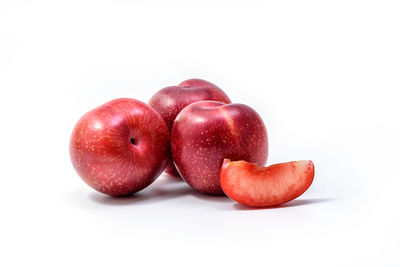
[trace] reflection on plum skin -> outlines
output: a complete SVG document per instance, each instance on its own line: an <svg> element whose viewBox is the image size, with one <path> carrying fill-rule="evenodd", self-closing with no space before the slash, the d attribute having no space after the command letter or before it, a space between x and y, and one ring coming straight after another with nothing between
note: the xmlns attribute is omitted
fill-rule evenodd
<svg viewBox="0 0 400 267"><path fill-rule="evenodd" d="M292 201L285 203L281 205L269 207L252 207L244 205L239 203L235 203L234 208L237 210L254 210L273 209L277 209L293 207L307 205L320 203L325 202L332 201L335 199L327 198L318 198L314 199L296 199Z"/></svg>

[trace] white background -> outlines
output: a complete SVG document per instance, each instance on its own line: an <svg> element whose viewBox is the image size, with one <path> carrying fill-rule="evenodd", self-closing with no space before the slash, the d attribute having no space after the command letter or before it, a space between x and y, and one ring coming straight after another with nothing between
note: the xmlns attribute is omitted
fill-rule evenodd
<svg viewBox="0 0 400 267"><path fill-rule="evenodd" d="M107 1L0 1L0 152L1 157L0 206L0 266L260 266L400 266L399 162L400 136L399 116L400 60L400 3L395 1ZM85 112L113 98L130 97L146 101L159 89L193 77L206 79L220 86L234 101L252 106L263 117L268 129L270 141L269 164L302 159L313 159L317 174L311 188L298 199L279 208L254 210L243 207L224 197L210 197L195 193L187 186L163 176L145 190L130 198L114 199L95 192L81 181L70 163L68 147L70 133L75 123Z"/></svg>

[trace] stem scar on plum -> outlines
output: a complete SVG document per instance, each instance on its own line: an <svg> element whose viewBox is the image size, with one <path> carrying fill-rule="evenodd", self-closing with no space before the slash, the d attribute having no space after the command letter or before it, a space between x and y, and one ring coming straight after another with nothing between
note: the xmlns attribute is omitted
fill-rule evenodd
<svg viewBox="0 0 400 267"><path fill-rule="evenodd" d="M132 145L136 145L137 143L137 142L134 138L130 138L130 141Z"/></svg>

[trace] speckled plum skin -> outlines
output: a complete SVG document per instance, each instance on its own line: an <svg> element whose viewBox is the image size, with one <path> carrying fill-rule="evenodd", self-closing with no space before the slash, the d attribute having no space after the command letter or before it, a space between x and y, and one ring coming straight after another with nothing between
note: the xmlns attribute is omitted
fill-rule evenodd
<svg viewBox="0 0 400 267"><path fill-rule="evenodd" d="M150 185L163 171L168 161L169 145L169 132L165 122L159 113L145 103L134 99L123 98L110 101L88 112L78 121L73 130L70 141L70 154L73 166L81 177L89 186L102 193L113 196L120 196L132 194Z"/></svg>
<svg viewBox="0 0 400 267"><path fill-rule="evenodd" d="M214 101L200 101L189 105L182 110L177 117L173 125L171 136L171 148L173 159L182 178L192 187L197 190L208 194L219 195L223 195L219 180L220 168L225 158L233 160L244 160L261 165L265 165L268 154L268 141L266 128L260 116L251 108L242 104L226 104Z"/></svg>
<svg viewBox="0 0 400 267"><path fill-rule="evenodd" d="M169 129L171 130L174 121L176 117L183 108L192 103L203 100L212 100L227 103L231 103L231 101L224 91L217 86L207 81L200 79L190 79L184 81L177 86L169 86L158 91L149 101L149 105L159 112L165 120ZM170 175L179 177L179 173L177 172L170 155L170 160L166 167L165 172Z"/></svg>

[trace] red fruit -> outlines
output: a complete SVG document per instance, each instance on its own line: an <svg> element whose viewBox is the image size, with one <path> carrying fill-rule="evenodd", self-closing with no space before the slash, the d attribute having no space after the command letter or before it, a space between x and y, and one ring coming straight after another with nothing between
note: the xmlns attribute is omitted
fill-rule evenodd
<svg viewBox="0 0 400 267"><path fill-rule="evenodd" d="M313 182L314 174L314 167L313 162L309 160L297 161L272 165L267 167L259 167L255 164L244 161L232 161L225 159L220 171L220 180L223 191L232 199L242 204L250 206L259 207L276 206L292 200L303 194Z"/></svg>
<svg viewBox="0 0 400 267"><path fill-rule="evenodd" d="M210 100L219 101L225 103L231 103L229 97L217 86L204 80L198 79L191 79L184 81L177 86L170 86L160 90L149 100L149 105L159 112L166 122L169 129L171 130L174 121L176 117L183 108L192 103L203 100ZM170 160L165 170L166 173L175 176L180 176L174 165L170 155Z"/></svg>
<svg viewBox="0 0 400 267"><path fill-rule="evenodd" d="M174 161L182 177L190 186L199 191L210 194L223 194L220 184L219 178L220 168L223 162L224 158L230 158L234 160L245 160L262 165L266 163L268 152L268 144L266 128L260 116L251 108L242 104L226 104L214 101L200 101L189 105L182 110L177 117L174 123L171 135L171 148Z"/></svg>
<svg viewBox="0 0 400 267"><path fill-rule="evenodd" d="M85 114L77 123L73 131L70 142L70 153L73 166L81 177L89 186L102 193L114 196L127 195L138 191L148 186L161 174L165 167L168 159L169 143L169 132L164 120L158 112L143 102L132 99L116 99L92 110Z"/></svg>

